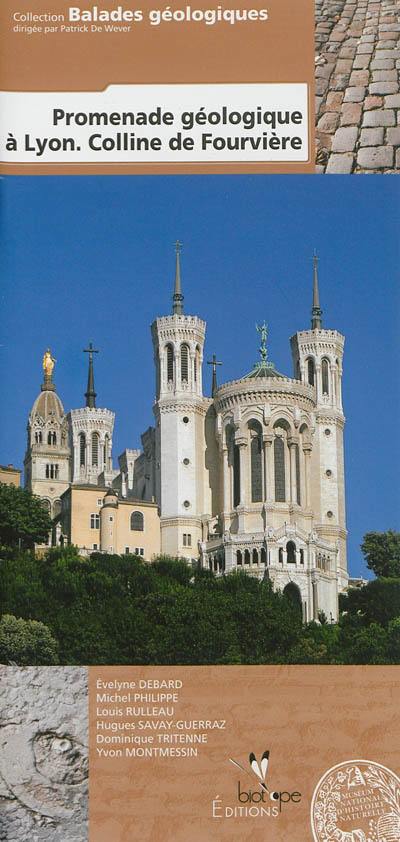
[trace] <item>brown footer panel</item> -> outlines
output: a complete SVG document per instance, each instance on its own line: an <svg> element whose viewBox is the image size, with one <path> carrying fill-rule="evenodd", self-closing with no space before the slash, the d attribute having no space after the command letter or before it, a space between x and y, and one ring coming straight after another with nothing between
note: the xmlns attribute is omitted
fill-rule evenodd
<svg viewBox="0 0 400 842"><path fill-rule="evenodd" d="M399 735L400 672L397 667L209 666L203 667L92 667L89 671L90 703L90 842L117 842L239 840L278 842L335 842L379 842L384 838L399 839L400 828ZM313 808L313 826L310 818L313 795L324 773L342 763L317 790Z"/></svg>

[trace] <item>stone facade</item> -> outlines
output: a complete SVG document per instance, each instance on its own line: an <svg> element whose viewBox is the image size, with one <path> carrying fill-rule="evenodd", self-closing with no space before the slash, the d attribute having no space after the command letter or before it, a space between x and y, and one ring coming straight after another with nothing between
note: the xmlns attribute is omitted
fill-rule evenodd
<svg viewBox="0 0 400 842"><path fill-rule="evenodd" d="M14 486L19 487L21 483L21 470L16 468L12 464L5 466L0 464L0 483Z"/></svg>
<svg viewBox="0 0 400 842"><path fill-rule="evenodd" d="M61 532L67 542L78 547L83 556L95 551L119 554L133 553L149 560L160 553L160 524L157 504L120 498L113 488L95 487L91 484L85 486L71 485L61 497L62 506L60 522Z"/></svg>
<svg viewBox="0 0 400 842"><path fill-rule="evenodd" d="M288 588L301 606L305 620L317 619L322 611L330 621L338 615L338 593L347 587L347 570L343 439L344 420L341 391L344 338L337 330L323 329L319 300L317 262L315 257L311 330L298 331L292 338L293 378L280 374L267 359L266 344L262 345L261 359L247 375L217 387L214 373L212 399L203 395L201 372L206 325L198 316L184 315L178 269L179 311L155 320L152 327L156 376L156 391L153 463L147 474L150 484L141 488L145 498L153 492L149 477L155 476L155 497L160 507L161 551L186 558L218 573L241 569L260 578L267 575L279 589Z"/></svg>

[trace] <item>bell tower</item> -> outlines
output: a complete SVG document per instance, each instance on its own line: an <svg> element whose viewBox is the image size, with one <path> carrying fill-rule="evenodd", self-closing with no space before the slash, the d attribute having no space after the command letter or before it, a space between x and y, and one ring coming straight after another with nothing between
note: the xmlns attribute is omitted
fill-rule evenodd
<svg viewBox="0 0 400 842"><path fill-rule="evenodd" d="M42 498L44 505L53 519L61 512L60 495L68 488L70 480L70 465L71 457L68 436L69 429L68 420L53 380L53 373L56 361L48 348L43 357L43 380L40 393L34 403L28 420L27 431L27 448L24 461L25 473L25 488Z"/></svg>
<svg viewBox="0 0 400 842"><path fill-rule="evenodd" d="M72 484L111 486L115 473L112 463L112 442L115 414L109 409L96 407L96 401L97 395L95 389L93 355L99 353L90 342L88 348L83 351L88 354L88 373L87 388L85 394L85 407L71 410L70 415L71 444L72 454Z"/></svg>
<svg viewBox="0 0 400 842"><path fill-rule="evenodd" d="M318 258L314 253L313 262L313 296L311 314L311 329L298 332L291 338L291 343L295 378L314 387L315 393L315 422L314 443L312 457L313 461L311 501L317 531L320 537L338 545L338 588L343 589L347 584L346 528L343 433L345 420L342 403L342 378L344 345L345 337L336 330L328 329L323 327L319 293Z"/></svg>
<svg viewBox="0 0 400 842"><path fill-rule="evenodd" d="M198 557L198 543L201 539L201 517L205 511L204 488L205 443L204 422L208 401L203 398L202 369L206 324L199 317L184 314L181 274L181 244L178 240L175 245L175 277L171 315L158 318L151 325L156 375L156 398L154 410L156 422L156 441L155 454L156 476L156 493L161 512L161 544L163 553L194 558Z"/></svg>

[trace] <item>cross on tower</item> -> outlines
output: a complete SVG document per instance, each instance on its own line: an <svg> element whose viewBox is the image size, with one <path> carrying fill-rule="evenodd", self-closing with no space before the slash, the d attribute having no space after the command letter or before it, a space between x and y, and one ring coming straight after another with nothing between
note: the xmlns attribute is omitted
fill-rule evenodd
<svg viewBox="0 0 400 842"><path fill-rule="evenodd" d="M83 352L89 354L89 361L93 361L93 354L95 353L99 353L99 351L93 347L92 341L91 343L90 341L89 346L87 349L83 349Z"/></svg>
<svg viewBox="0 0 400 842"><path fill-rule="evenodd" d="M212 397L214 397L217 391L218 386L217 385L217 366L221 366L223 362L217 361L216 354L213 354L212 359L213 360L207 361L207 364L212 365L213 369L212 370Z"/></svg>

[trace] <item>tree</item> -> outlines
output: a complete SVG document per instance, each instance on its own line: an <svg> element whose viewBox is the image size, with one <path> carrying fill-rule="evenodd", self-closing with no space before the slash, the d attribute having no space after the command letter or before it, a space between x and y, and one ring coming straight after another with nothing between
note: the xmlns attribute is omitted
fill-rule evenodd
<svg viewBox="0 0 400 842"><path fill-rule="evenodd" d="M53 665L58 663L58 646L49 629L43 623L32 620L26 620L10 615L4 615L0 621L0 663L7 664L14 661L18 666L33 665Z"/></svg>
<svg viewBox="0 0 400 842"><path fill-rule="evenodd" d="M400 616L400 578L391 579L382 577L371 581L361 588L350 588L346 594L341 595L340 604L343 623L346 623L346 615L360 616L366 626L374 622L386 627L390 621Z"/></svg>
<svg viewBox="0 0 400 842"><path fill-rule="evenodd" d="M377 577L400 578L400 532L390 530L382 533L376 532L370 532L365 535L361 548L367 562L368 568L374 572Z"/></svg>
<svg viewBox="0 0 400 842"><path fill-rule="evenodd" d="M16 546L33 547L34 544L47 542L49 532L52 526L50 517L44 508L42 501L25 489L0 483L0 543L5 546Z"/></svg>

